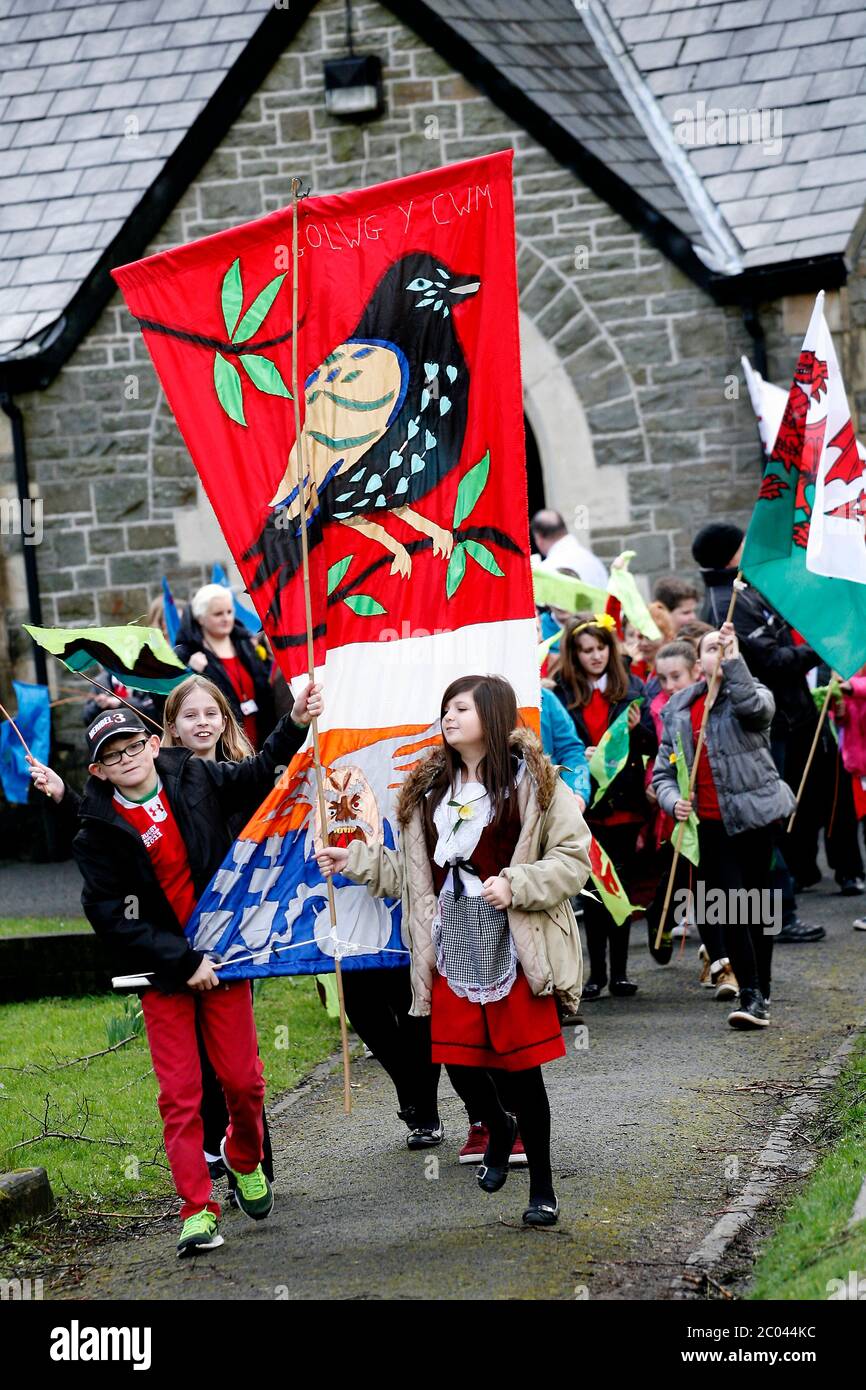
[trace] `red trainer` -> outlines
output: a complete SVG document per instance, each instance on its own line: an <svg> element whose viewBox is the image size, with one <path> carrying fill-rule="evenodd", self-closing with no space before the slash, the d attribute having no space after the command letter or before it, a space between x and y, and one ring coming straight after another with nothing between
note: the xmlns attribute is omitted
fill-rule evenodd
<svg viewBox="0 0 866 1390"><path fill-rule="evenodd" d="M509 1166L517 1166L526 1165L528 1161L522 1140L518 1131L509 1159Z"/></svg>
<svg viewBox="0 0 866 1390"><path fill-rule="evenodd" d="M459 1154L459 1164L477 1164L482 1161L489 1141L489 1131L482 1122L470 1124L469 1132L465 1143ZM518 1133L509 1158L509 1166L527 1165L527 1158L523 1143Z"/></svg>
<svg viewBox="0 0 866 1390"><path fill-rule="evenodd" d="M466 1142L460 1151L458 1160L460 1164L477 1164L482 1161L489 1142L489 1132L486 1126L480 1122L471 1124Z"/></svg>

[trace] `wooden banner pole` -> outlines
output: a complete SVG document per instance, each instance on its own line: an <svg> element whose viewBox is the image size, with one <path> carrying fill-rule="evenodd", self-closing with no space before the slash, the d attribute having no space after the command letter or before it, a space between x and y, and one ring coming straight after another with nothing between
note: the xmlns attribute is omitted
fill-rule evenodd
<svg viewBox="0 0 866 1390"><path fill-rule="evenodd" d="M295 427L299 516L301 544L309 679L315 681L315 670L308 545L306 518L306 495L307 473L304 454L304 438L301 430L297 354L298 304L298 227L300 180L292 179L292 323L291 374ZM338 954L335 958L335 972L338 996L344 1085L344 1110L347 1115L351 1113L350 1061L341 964ZM317 799L323 845L327 832L327 816L317 717L311 719ZM337 940L336 907L332 877L327 877L327 888L332 936Z"/></svg>
<svg viewBox="0 0 866 1390"><path fill-rule="evenodd" d="M832 674L828 685L826 695L823 703L810 750L804 769L796 796L796 804L787 824L787 833L791 832L796 817L807 780L820 738L824 721L828 712L834 681Z"/></svg>

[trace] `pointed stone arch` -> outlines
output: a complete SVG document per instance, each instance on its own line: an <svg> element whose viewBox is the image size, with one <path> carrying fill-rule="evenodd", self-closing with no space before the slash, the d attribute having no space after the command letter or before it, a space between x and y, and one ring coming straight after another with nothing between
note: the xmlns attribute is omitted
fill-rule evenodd
<svg viewBox="0 0 866 1390"><path fill-rule="evenodd" d="M538 445L547 504L561 512L570 530L586 543L590 542L593 530L602 527L623 527L629 522L629 507L627 478L624 470L613 466L601 470L596 462L590 429L578 392L558 353L527 314L521 310L520 325L524 409Z"/></svg>

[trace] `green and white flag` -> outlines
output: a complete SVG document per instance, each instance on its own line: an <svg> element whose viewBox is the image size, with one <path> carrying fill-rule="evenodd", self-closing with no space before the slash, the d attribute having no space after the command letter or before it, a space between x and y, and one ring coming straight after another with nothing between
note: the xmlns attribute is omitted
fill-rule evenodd
<svg viewBox="0 0 866 1390"><path fill-rule="evenodd" d="M675 848L679 846L679 853L697 868L699 862L698 817L693 809L685 822L675 822L675 827L670 838ZM681 800L688 800L690 775L686 760L681 734L677 734L677 751L671 755L671 761L675 763L677 782Z"/></svg>
<svg viewBox="0 0 866 1390"><path fill-rule="evenodd" d="M843 680L856 673L866 661L866 549L863 530L866 517L866 469L854 433L837 359L823 313L823 293L818 296L796 368L785 411L765 472L746 538L742 564L743 574Z"/></svg>
<svg viewBox="0 0 866 1390"><path fill-rule="evenodd" d="M605 794L611 783L621 771L628 759L630 733L628 718L630 711L641 704L643 697L641 696L631 702L605 732L589 761L590 771L597 784L597 790L592 802L593 808Z"/></svg>

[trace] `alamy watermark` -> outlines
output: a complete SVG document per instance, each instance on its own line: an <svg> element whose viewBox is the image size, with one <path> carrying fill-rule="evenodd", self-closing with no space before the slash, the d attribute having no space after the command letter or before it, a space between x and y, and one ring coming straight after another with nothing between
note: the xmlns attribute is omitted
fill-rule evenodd
<svg viewBox="0 0 866 1390"><path fill-rule="evenodd" d="M674 894L674 919L677 925L693 922L699 926L706 925L726 927L733 926L762 926L765 935L778 935L782 927L782 894L780 889L739 888L735 889L708 888L703 880L697 880L694 892L691 888L679 888Z"/></svg>
<svg viewBox="0 0 866 1390"><path fill-rule="evenodd" d="M700 98L693 108L679 108L673 114L673 132L678 145L694 148L731 144L760 144L767 154L778 154L782 149L782 108L749 109L735 108L726 110L708 106Z"/></svg>
<svg viewBox="0 0 866 1390"><path fill-rule="evenodd" d="M25 499L2 497L0 501L0 535L23 535L25 545L39 545L43 538L43 503L41 498L33 499Z"/></svg>

